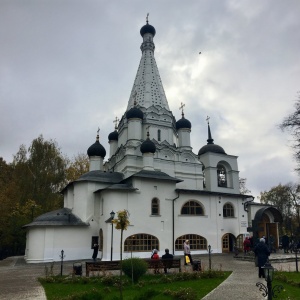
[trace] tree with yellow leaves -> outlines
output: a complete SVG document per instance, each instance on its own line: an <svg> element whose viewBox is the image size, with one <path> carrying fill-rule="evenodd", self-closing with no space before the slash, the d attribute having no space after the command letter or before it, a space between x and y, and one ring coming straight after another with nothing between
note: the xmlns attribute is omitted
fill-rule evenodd
<svg viewBox="0 0 300 300"><path fill-rule="evenodd" d="M122 248L123 240L123 231L127 229L130 224L129 219L129 213L125 208L124 210L118 211L117 214L117 218L112 220L112 222L117 230L121 230L120 249L120 266L122 265L122 252L123 246ZM122 268L120 267L120 298L121 300L123 299L122 290Z"/></svg>

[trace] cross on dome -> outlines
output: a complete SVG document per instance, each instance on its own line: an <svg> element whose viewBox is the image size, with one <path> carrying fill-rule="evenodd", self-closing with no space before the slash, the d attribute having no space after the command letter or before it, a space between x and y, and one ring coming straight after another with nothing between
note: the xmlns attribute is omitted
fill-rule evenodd
<svg viewBox="0 0 300 300"><path fill-rule="evenodd" d="M181 107L180 105L179 110L182 110L182 118L184 116L184 112L183 108L185 107L185 104L181 102Z"/></svg>
<svg viewBox="0 0 300 300"><path fill-rule="evenodd" d="M100 127L98 127L96 140L99 141L99 137Z"/></svg>
<svg viewBox="0 0 300 300"><path fill-rule="evenodd" d="M146 18L146 22L148 25L148 20L149 14L148 12Z"/></svg>
<svg viewBox="0 0 300 300"><path fill-rule="evenodd" d="M206 120L209 126L209 121L210 117L208 115L206 119Z"/></svg>
<svg viewBox="0 0 300 300"><path fill-rule="evenodd" d="M118 124L119 120L117 116L113 122L114 124L115 122L115 129L119 128L118 127Z"/></svg>

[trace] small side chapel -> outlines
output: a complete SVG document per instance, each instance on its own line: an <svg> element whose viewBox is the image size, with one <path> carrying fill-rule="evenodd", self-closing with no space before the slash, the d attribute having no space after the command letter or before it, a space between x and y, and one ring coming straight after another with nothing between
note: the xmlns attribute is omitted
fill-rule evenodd
<svg viewBox="0 0 300 300"><path fill-rule="evenodd" d="M141 50L142 54L126 110L120 120L115 119L115 130L108 135L109 156L100 141L98 132L95 143L86 150L90 160L90 170L66 186L62 192L64 196L64 208L44 214L34 219L33 222L24 226L27 231L25 258L28 263L59 261L62 248L65 254L65 260L91 259L93 243L99 243L99 260L120 260L120 232L113 227L111 222L116 212L125 209L129 212L130 227L124 233L123 258L132 254L136 257L148 258L155 247L161 256L167 247L175 255L183 255L183 243L186 239L190 240L192 254L207 254L209 244L214 253L231 252L235 244L240 248L245 237L250 234L257 238L271 233L278 239L278 222L281 222L281 215L276 208L256 203L251 195L240 194L237 156L227 154L222 147L214 143L208 117L207 122L208 134L207 142L196 154L192 150L190 136L192 125L183 112L185 104L181 104L182 116L177 121L169 107L154 55L155 48L154 39L156 32L155 28L149 24L147 16L147 23L139 30L142 38Z"/></svg>

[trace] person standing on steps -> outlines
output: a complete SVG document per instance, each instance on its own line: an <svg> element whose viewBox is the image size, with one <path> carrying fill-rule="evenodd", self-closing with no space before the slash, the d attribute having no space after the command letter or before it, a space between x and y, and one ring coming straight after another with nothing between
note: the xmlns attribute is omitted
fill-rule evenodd
<svg viewBox="0 0 300 300"><path fill-rule="evenodd" d="M261 238L259 242L256 246L254 250L255 256L257 257L258 275L260 279L261 277L265 278L264 274L264 270L262 268L266 263L270 254L270 251L268 247L265 243L265 239L263 238Z"/></svg>

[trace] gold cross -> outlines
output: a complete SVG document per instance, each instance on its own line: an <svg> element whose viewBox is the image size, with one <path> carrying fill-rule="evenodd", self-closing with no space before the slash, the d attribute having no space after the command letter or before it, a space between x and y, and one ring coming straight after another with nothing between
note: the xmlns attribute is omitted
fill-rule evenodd
<svg viewBox="0 0 300 300"><path fill-rule="evenodd" d="M114 121L112 122L115 123L115 129L117 129L118 125L119 119L116 117Z"/></svg>
<svg viewBox="0 0 300 300"><path fill-rule="evenodd" d="M149 13L147 13L146 21L148 25L148 19Z"/></svg>
<svg viewBox="0 0 300 300"><path fill-rule="evenodd" d="M182 110L182 117L184 114L183 109L185 106L186 105L181 102L181 107L180 105L179 109Z"/></svg>
<svg viewBox="0 0 300 300"><path fill-rule="evenodd" d="M206 120L209 125L209 120L210 118L211 117L207 116Z"/></svg>
<svg viewBox="0 0 300 300"><path fill-rule="evenodd" d="M99 135L100 129L98 126L97 134Z"/></svg>

